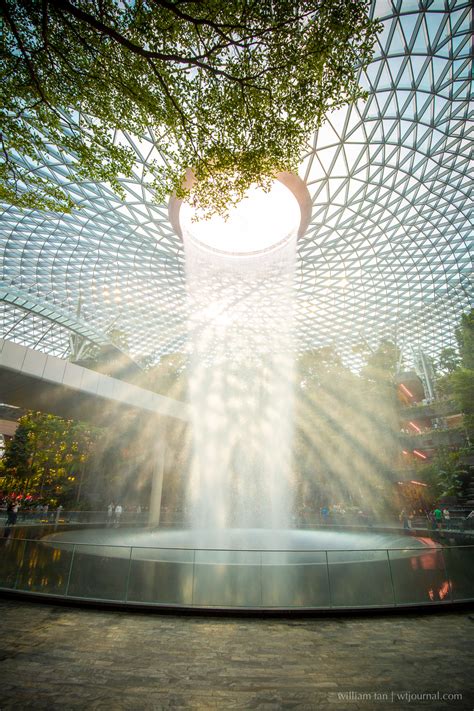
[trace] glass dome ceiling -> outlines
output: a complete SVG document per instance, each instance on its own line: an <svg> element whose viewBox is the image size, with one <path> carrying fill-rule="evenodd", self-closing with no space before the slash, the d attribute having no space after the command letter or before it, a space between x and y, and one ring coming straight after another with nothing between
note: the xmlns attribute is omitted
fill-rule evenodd
<svg viewBox="0 0 474 711"><path fill-rule="evenodd" d="M314 206L310 225L298 246L296 320L299 350L333 344L347 364L358 365L352 347L364 340L374 347L381 338L393 339L409 361L413 348L434 356L453 341L453 330L461 312L470 306L470 243L473 231L472 97L471 2L462 0L375 0L371 12L384 22L374 59L359 81L369 92L369 100L333 113L315 135L302 158L299 174L306 181ZM134 179L122 181L128 196L123 202L104 184L74 183L53 147L40 171L48 173L67 188L82 209L65 216L6 207L0 219L0 241L3 265L0 293L1 336L58 355L68 354L70 333L76 333L95 343L107 342L111 329L126 334L132 356L158 355L183 349L186 337L186 301L182 244L168 220L167 207L154 204L140 167L156 153L153 134L137 139L126 136L138 156Z"/></svg>

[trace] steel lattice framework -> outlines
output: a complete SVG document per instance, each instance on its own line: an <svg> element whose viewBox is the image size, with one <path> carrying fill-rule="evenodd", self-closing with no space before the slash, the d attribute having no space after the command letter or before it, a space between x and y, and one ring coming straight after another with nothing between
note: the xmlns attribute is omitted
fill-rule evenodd
<svg viewBox="0 0 474 711"><path fill-rule="evenodd" d="M362 340L374 345L382 338L394 339L408 358L413 348L434 356L453 341L453 330L461 312L469 308L469 243L472 238L473 216L471 2L463 0L375 0L371 12L384 22L375 57L360 81L369 92L369 100L332 114L314 137L301 161L300 176L306 181L314 203L311 224L299 244L296 321L300 349L333 344L348 362L356 363L351 348ZM53 146L41 171L66 186L81 208L66 216L7 208L1 216L0 235L3 271L0 287L1 335L51 353L66 356L71 332L97 343L105 342L112 328L126 333L133 355L161 354L182 349L186 334L186 309L183 249L168 220L167 207L155 205L140 170L151 156L157 157L152 133L139 140L126 136L138 156L134 179L123 181L128 196L121 202L106 185L74 182Z"/></svg>

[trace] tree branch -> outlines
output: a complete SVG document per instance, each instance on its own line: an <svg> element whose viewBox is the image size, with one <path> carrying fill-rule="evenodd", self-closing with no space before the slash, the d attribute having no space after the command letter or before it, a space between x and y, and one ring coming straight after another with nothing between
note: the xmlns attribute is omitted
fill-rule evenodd
<svg viewBox="0 0 474 711"><path fill-rule="evenodd" d="M5 165L10 172L13 179L13 188L16 193L18 187L18 183L21 178L21 174L14 162L13 163L11 159L4 141L4 137L2 133L0 133L0 142L2 151L5 157Z"/></svg>
<svg viewBox="0 0 474 711"><path fill-rule="evenodd" d="M232 81L242 82L241 77L236 77L225 71L209 64L196 57L186 57L176 54L170 54L147 50L131 41L118 32L118 31L98 20L92 15L74 6L67 0L49 0L61 16L65 11L99 31L100 33L113 39L119 44L123 46L133 53L141 56L146 59L154 59L166 62L172 62L201 68L213 74L222 76Z"/></svg>
<svg viewBox="0 0 474 711"><path fill-rule="evenodd" d="M44 45L44 49L47 49L48 43L48 0L42 0L42 34Z"/></svg>
<svg viewBox="0 0 474 711"><path fill-rule="evenodd" d="M167 1L168 0L152 0L153 3L168 10L174 14L180 19L190 23L196 27L201 26L206 26L214 30L219 35L228 42L232 42L224 30L231 31L236 31L245 29L243 25L237 24L220 24L204 18L196 18L189 14L178 9L177 5Z"/></svg>
<svg viewBox="0 0 474 711"><path fill-rule="evenodd" d="M183 128L187 135L196 153L198 152L192 135L188 127L190 121L170 91L168 86L152 60L148 59L148 63L163 89L166 95L174 107L180 117Z"/></svg>
<svg viewBox="0 0 474 711"><path fill-rule="evenodd" d="M44 93L43 88L36 74L36 72L15 22L11 16L8 6L8 3L4 0L0 0L0 6L16 40L19 48L25 61L30 77L35 85L40 96L44 103L48 105L52 109L46 96Z"/></svg>

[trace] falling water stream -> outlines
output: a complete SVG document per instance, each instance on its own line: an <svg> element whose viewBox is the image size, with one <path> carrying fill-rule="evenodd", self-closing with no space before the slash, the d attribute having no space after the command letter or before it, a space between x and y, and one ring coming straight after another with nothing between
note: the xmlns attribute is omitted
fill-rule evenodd
<svg viewBox="0 0 474 711"><path fill-rule="evenodd" d="M189 340L191 355L189 395L193 411L193 430L194 442L186 505L188 524L192 529L288 529L292 515L291 456L293 412L293 290L296 244L296 234L291 234L278 247L249 256L235 256L206 249L185 235L186 272L189 306Z"/></svg>

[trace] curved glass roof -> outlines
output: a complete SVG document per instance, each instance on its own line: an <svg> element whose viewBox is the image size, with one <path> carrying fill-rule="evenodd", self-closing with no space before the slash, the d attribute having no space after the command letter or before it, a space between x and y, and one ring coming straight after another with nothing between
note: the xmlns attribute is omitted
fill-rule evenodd
<svg viewBox="0 0 474 711"><path fill-rule="evenodd" d="M333 344L348 364L358 364L351 348L363 340L374 346L383 337L396 341L409 361L413 348L434 356L453 341L453 330L461 312L470 306L470 242L473 232L472 95L471 2L462 0L375 0L371 12L384 22L373 61L360 78L369 93L369 100L333 113L312 139L301 162L300 175L307 183L313 202L312 222L298 246L296 317L299 349ZM166 206L154 205L140 168L155 152L152 133L139 139L126 137L138 155L134 179L123 181L128 196L123 202L104 184L74 183L53 147L40 171L49 173L68 189L82 208L67 216L6 208L0 220L0 243L4 269L0 285L1 335L59 356L68 353L71 332L97 343L106 342L111 329L125 333L133 356L180 351L186 339L186 307L182 244L169 223Z"/></svg>

